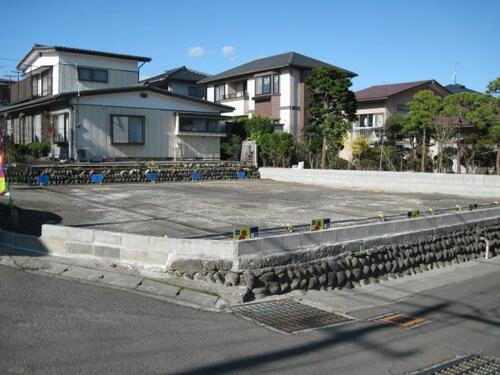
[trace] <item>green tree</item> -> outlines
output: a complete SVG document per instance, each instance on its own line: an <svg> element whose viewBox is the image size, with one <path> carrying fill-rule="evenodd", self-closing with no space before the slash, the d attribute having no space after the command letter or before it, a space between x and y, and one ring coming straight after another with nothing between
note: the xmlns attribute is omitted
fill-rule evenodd
<svg viewBox="0 0 500 375"><path fill-rule="evenodd" d="M234 134L227 140L221 144L221 149L223 156L225 160L240 160L242 141L241 136Z"/></svg>
<svg viewBox="0 0 500 375"><path fill-rule="evenodd" d="M468 114L467 119L478 128L488 133L484 136L489 139L496 149L496 174L500 176L500 97L493 97L489 95L481 95L475 107Z"/></svg>
<svg viewBox="0 0 500 375"><path fill-rule="evenodd" d="M498 77L494 80L490 81L487 87L487 93L492 95L496 95L500 94L500 77Z"/></svg>
<svg viewBox="0 0 500 375"><path fill-rule="evenodd" d="M321 168L325 168L328 151L331 159L335 159L343 145L344 136L351 127L351 123L356 119L356 110L357 104L354 93L349 89L352 85L351 78L344 73L337 70L331 67L319 67L313 69L310 74L306 79L306 84L307 92L306 96L307 116L308 122L304 130L304 137L310 140L317 140L319 135L321 139Z"/></svg>
<svg viewBox="0 0 500 375"><path fill-rule="evenodd" d="M413 100L408 103L410 110L408 117L408 122L405 124L406 132L410 134L414 134L421 139L422 144L421 149L421 172L426 172L427 143L435 130L436 119L442 108L442 98L436 95L430 90L422 90L415 94Z"/></svg>

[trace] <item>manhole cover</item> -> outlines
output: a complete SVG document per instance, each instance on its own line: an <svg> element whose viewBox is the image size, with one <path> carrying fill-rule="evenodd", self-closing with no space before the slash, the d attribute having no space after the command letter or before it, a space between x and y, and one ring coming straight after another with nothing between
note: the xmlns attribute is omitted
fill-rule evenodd
<svg viewBox="0 0 500 375"><path fill-rule="evenodd" d="M387 314L373 319L385 323L398 325L404 328L414 328L421 325L430 322L424 318L414 317L398 312L394 312L389 314Z"/></svg>
<svg viewBox="0 0 500 375"><path fill-rule="evenodd" d="M487 357L479 355L471 355L461 358L452 360L425 370L413 374L416 375L470 375L489 375L500 374L500 360L496 358Z"/></svg>
<svg viewBox="0 0 500 375"><path fill-rule="evenodd" d="M355 320L353 318L338 314L322 310L290 300L275 300L271 301L242 305L234 307L231 309L235 314L254 321L267 327L286 333L295 333L306 330L321 328L348 322Z"/></svg>

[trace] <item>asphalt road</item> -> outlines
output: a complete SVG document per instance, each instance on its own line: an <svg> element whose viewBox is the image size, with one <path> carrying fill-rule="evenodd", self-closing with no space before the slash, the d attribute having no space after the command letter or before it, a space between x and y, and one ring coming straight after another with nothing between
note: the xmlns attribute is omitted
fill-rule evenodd
<svg viewBox="0 0 500 375"><path fill-rule="evenodd" d="M423 368L460 354L471 353L500 356L500 277L495 273L430 291L394 305L357 312L358 322L322 330L293 335L280 334L229 314L205 312L130 293L27 272L0 265L0 374L7 374L230 374L253 373L308 374L399 374ZM393 309L429 319L429 323L413 329L405 329L368 320Z"/></svg>

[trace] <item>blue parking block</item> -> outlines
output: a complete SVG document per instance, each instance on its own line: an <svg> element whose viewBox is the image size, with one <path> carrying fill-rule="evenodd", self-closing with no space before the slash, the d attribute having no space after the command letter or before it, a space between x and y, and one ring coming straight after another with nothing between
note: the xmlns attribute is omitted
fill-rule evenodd
<svg viewBox="0 0 500 375"><path fill-rule="evenodd" d="M192 177L193 182L194 181L199 181L203 179L203 174L199 172L193 172L191 177Z"/></svg>
<svg viewBox="0 0 500 375"><path fill-rule="evenodd" d="M93 174L91 177L91 183L96 184L102 184L104 180L104 176L100 174Z"/></svg>
<svg viewBox="0 0 500 375"><path fill-rule="evenodd" d="M158 180L158 176L156 172L148 172L146 176L149 181L152 182L156 182Z"/></svg>
<svg viewBox="0 0 500 375"><path fill-rule="evenodd" d="M44 186L48 185L49 181L49 176L47 175L40 175L36 177L36 182L38 185L42 185Z"/></svg>

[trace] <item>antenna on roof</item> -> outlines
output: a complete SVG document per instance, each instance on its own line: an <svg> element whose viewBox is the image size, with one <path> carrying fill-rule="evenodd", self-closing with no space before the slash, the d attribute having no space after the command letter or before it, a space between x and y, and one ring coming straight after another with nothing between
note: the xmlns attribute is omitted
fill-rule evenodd
<svg viewBox="0 0 500 375"><path fill-rule="evenodd" d="M453 82L456 86L457 82L457 69L459 64L460 64L459 62L455 62L454 65L453 80Z"/></svg>

